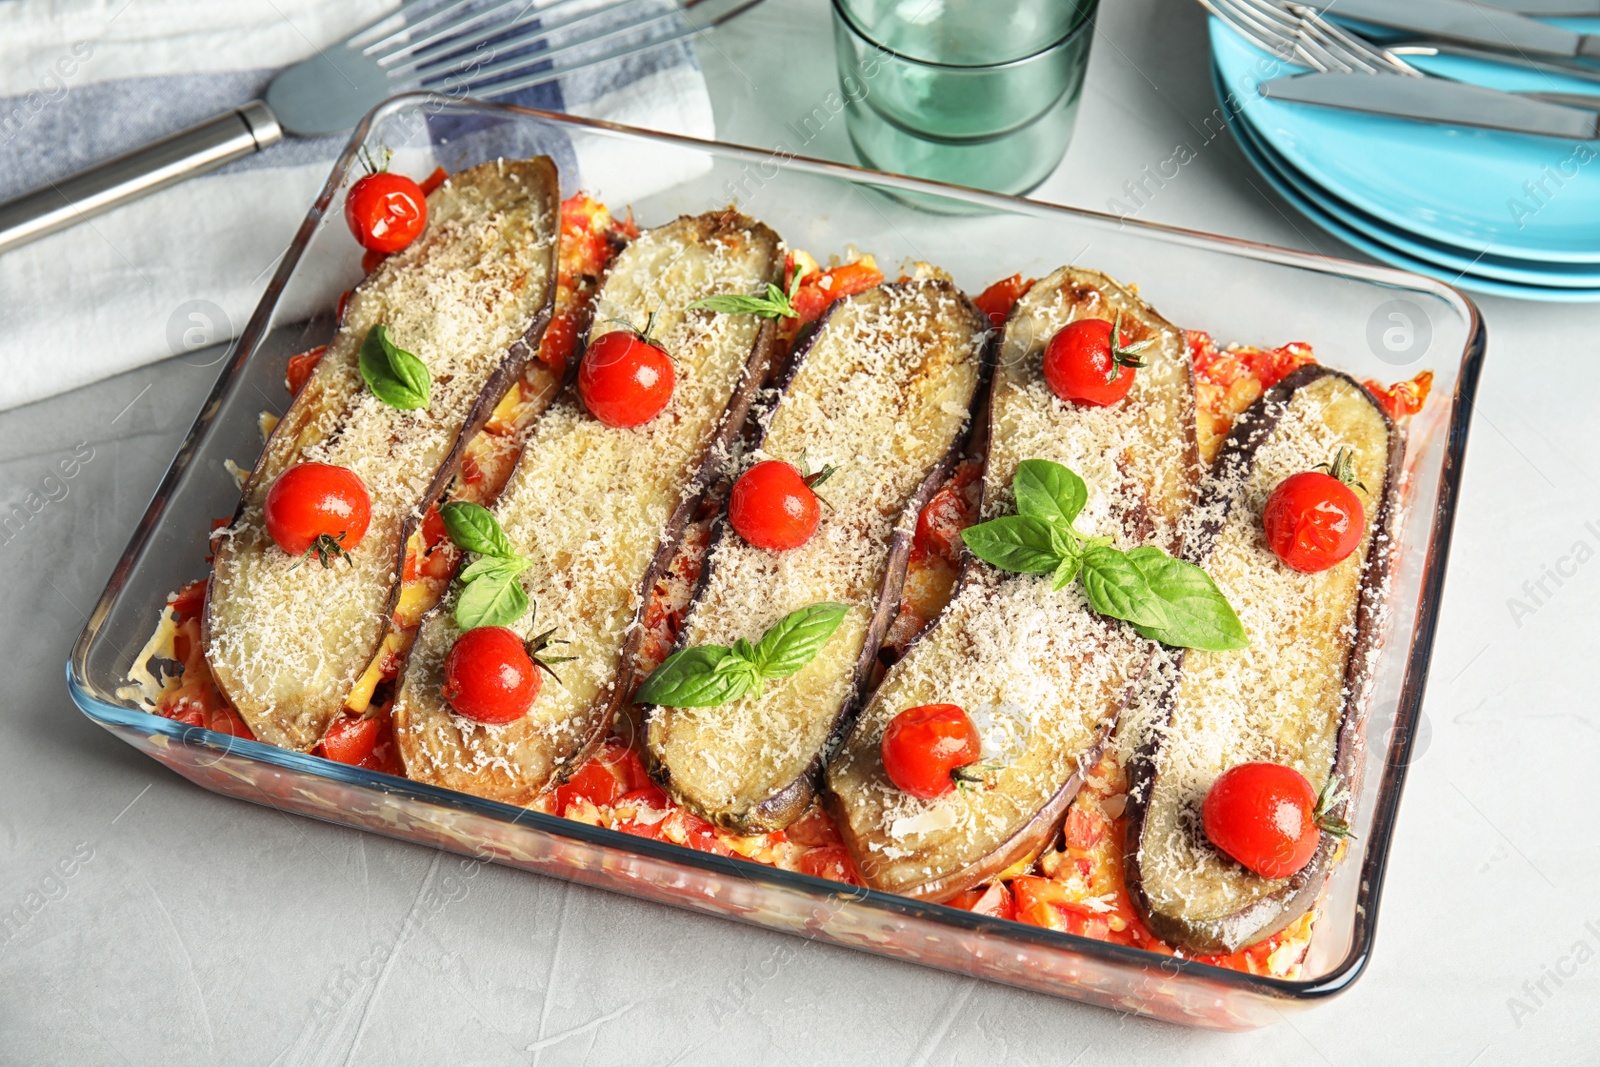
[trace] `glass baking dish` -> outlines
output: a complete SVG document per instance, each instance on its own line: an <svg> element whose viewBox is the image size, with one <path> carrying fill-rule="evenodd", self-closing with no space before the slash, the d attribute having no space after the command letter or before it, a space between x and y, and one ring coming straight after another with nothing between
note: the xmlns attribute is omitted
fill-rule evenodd
<svg viewBox="0 0 1600 1067"><path fill-rule="evenodd" d="M1224 1029L1255 1028L1348 988L1371 954L1387 857L1428 672L1473 400L1486 338L1476 307L1455 289L1419 275L832 164L507 106L411 94L385 102L360 124L312 207L125 551L73 651L67 677L74 700L93 720L190 780L225 795L618 892L1176 1023ZM404 173L463 168L488 159L549 153L561 167L564 196L582 188L618 210L629 204L644 226L736 202L798 246L824 259L854 244L875 254L888 274L917 260L939 264L971 293L1013 272L1039 277L1065 262L1097 268L1131 284L1170 320L1227 341L1274 346L1292 339L1313 343L1319 359L1363 377L1399 380L1430 367L1436 374L1433 396L1412 427L1405 485L1407 525L1394 571L1390 624L1378 667L1353 842L1330 881L1299 981L1256 976L889 895L631 836L192 727L141 711L126 690L126 676L168 593L204 573L210 519L232 514L238 493L224 461L249 465L261 449L258 414L286 407L286 358L330 339L336 298L361 277L360 256L338 210L362 148L392 148Z"/></svg>

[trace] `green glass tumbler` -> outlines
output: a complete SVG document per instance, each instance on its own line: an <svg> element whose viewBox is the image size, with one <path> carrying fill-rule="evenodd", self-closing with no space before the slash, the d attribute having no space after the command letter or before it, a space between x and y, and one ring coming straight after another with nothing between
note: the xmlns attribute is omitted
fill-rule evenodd
<svg viewBox="0 0 1600 1067"><path fill-rule="evenodd" d="M862 162L877 169L1009 193L1026 193L1045 179L1060 162L1070 139L1089 54L1097 0L833 0L835 46L848 132Z"/></svg>

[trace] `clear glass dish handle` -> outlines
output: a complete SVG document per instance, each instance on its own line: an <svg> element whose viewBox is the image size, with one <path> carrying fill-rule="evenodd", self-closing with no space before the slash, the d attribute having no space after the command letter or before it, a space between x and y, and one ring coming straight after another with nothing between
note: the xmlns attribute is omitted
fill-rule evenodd
<svg viewBox="0 0 1600 1067"><path fill-rule="evenodd" d="M279 142L284 136L275 115L263 101L253 101L181 131L0 204L0 254L7 251Z"/></svg>

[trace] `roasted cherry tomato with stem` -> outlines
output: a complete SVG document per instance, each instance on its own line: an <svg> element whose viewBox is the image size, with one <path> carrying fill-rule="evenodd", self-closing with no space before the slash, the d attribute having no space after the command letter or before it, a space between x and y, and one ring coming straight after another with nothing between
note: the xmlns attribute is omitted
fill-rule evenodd
<svg viewBox="0 0 1600 1067"><path fill-rule="evenodd" d="M1350 556L1359 545L1365 530L1365 510L1353 487L1363 488L1353 474L1353 454L1341 448L1331 462L1320 469L1292 474L1275 488L1263 509L1262 520L1268 546L1284 564L1297 571L1309 573L1324 571Z"/></svg>
<svg viewBox="0 0 1600 1067"><path fill-rule="evenodd" d="M303 462L287 469L276 479L267 494L264 505L264 521L268 534L283 551L296 556L315 555L325 567L341 556L351 563L349 553L360 544L371 521L371 497L361 478L347 467L315 462Z"/></svg>
<svg viewBox="0 0 1600 1067"><path fill-rule="evenodd" d="M959 781L980 781L983 769L977 762L981 754L981 741L974 724L962 708L953 704L931 704L908 709L895 716L886 729L881 744L881 754L885 772L896 787L920 799L933 799L952 793Z"/></svg>
<svg viewBox="0 0 1600 1067"><path fill-rule="evenodd" d="M675 371L671 359L650 334L653 314L642 331L624 323L626 328L605 333L590 343L581 360L578 376L578 390L587 410L602 423L613 428L633 428L649 422L662 412L670 401L675 385Z"/></svg>
<svg viewBox="0 0 1600 1067"><path fill-rule="evenodd" d="M1272 879L1288 878L1306 866L1317 850L1323 831L1338 837L1349 836L1348 825L1331 817L1329 810L1333 802L1332 779L1319 798L1304 775L1292 768L1266 761L1235 765L1216 779L1201 805L1204 832L1213 845L1262 877Z"/></svg>
<svg viewBox="0 0 1600 1067"><path fill-rule="evenodd" d="M729 522L740 536L753 546L769 551L785 551L800 547L815 534L821 518L821 501L815 490L837 471L831 464L816 472L810 472L802 457L801 468L780 460L767 460L756 463L739 477L731 490L729 504Z"/></svg>
<svg viewBox="0 0 1600 1067"><path fill-rule="evenodd" d="M551 630L526 641L508 627L478 627L463 633L456 639L446 659L442 695L457 713L479 723L498 725L515 721L529 712L543 685L541 671L557 678L552 665L571 657L544 657L543 651L551 642Z"/></svg>
<svg viewBox="0 0 1600 1067"><path fill-rule="evenodd" d="M416 182L405 176L379 170L357 180L348 192L345 203L345 218L354 237L369 252L388 254L403 250L424 230L427 218L426 195Z"/></svg>
<svg viewBox="0 0 1600 1067"><path fill-rule="evenodd" d="M1086 406L1108 406L1122 400L1132 387L1136 371L1144 366L1139 354L1152 343L1150 339L1129 345L1121 328L1121 316L1119 312L1115 323L1096 318L1081 319L1068 324L1051 337L1043 356L1043 373L1052 392L1063 401Z"/></svg>

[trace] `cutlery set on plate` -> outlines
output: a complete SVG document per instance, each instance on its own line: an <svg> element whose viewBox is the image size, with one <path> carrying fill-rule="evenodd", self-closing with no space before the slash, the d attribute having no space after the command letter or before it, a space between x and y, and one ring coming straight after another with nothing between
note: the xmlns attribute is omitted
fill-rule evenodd
<svg viewBox="0 0 1600 1067"><path fill-rule="evenodd" d="M1281 0L1199 0L1206 9L1251 44L1311 72L1274 78L1259 85L1262 97L1424 121L1580 140L1600 139L1600 34L1578 32L1531 16L1600 17L1600 0L1497 0L1495 7L1466 0L1309 0L1308 4ZM1413 60L1443 56L1503 65L1540 75L1578 79L1595 85L1591 92L1491 88L1418 66Z"/></svg>

